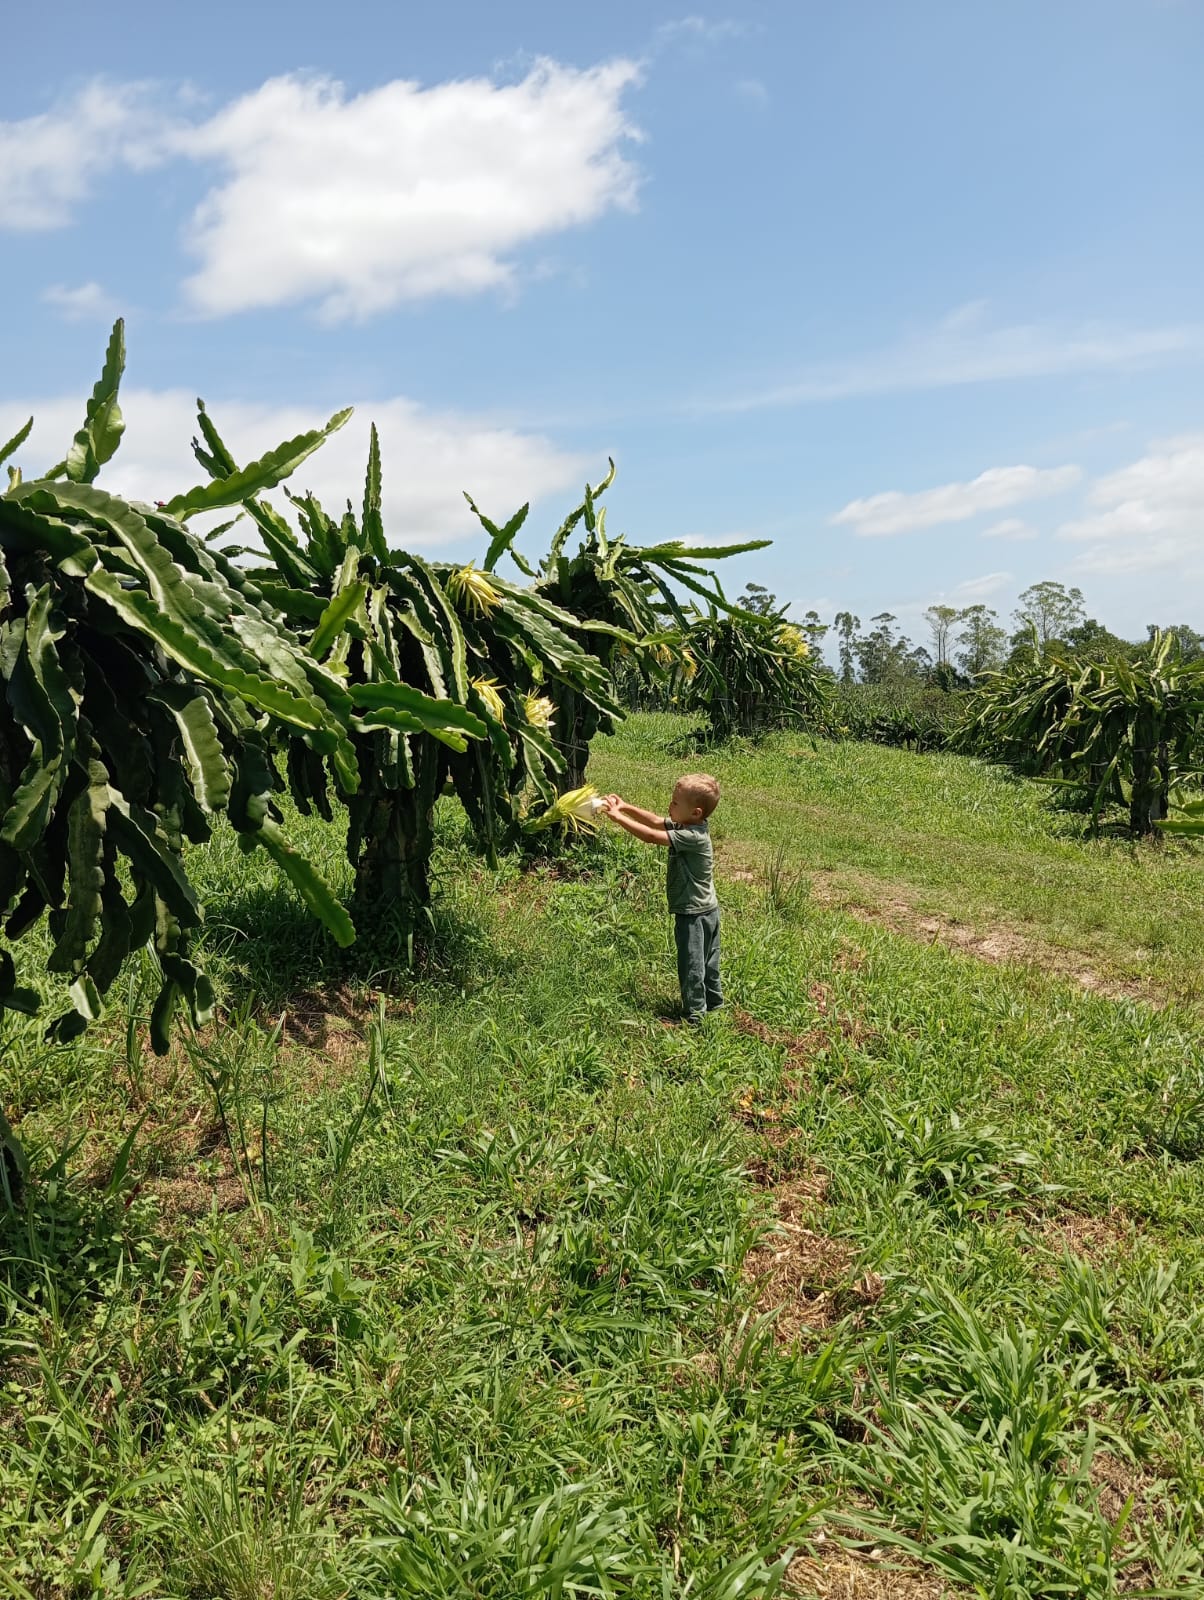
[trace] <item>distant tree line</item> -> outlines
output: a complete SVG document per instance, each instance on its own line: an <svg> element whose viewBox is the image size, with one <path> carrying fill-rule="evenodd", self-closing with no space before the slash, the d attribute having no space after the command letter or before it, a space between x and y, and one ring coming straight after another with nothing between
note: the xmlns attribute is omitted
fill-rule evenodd
<svg viewBox="0 0 1204 1600"><path fill-rule="evenodd" d="M1187 624L1148 625L1143 641L1124 640L1088 614L1081 589L1050 580L1032 584L1019 595L1008 630L995 610L981 603L961 608L934 603L923 613L929 634L928 642L915 643L897 627L898 618L887 610L872 617L867 628L856 614L843 609L827 624L813 608L793 624L841 686L876 685L901 688L924 686L950 691L970 686L985 673L1002 669L1030 648L1034 638L1041 652L1056 644L1087 660L1117 656L1135 659L1147 650L1156 633L1174 635L1184 662L1204 657L1204 635ZM746 609L764 616L783 614L776 596L761 585L749 584L738 602ZM835 661L824 658L825 645L834 647Z"/></svg>

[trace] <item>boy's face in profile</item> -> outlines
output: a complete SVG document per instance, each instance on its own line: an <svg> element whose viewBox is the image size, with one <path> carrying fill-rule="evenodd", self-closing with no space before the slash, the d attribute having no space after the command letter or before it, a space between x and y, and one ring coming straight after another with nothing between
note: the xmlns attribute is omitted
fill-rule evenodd
<svg viewBox="0 0 1204 1600"><path fill-rule="evenodd" d="M669 820L679 826L687 825L702 820L703 814L702 809L693 797L683 790L679 782L674 788L668 810Z"/></svg>

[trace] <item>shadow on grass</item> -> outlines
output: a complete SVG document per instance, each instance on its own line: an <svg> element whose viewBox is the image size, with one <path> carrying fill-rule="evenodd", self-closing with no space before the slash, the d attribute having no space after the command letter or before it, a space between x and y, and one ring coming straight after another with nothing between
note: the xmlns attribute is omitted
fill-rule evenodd
<svg viewBox="0 0 1204 1600"><path fill-rule="evenodd" d="M387 905L375 912L370 929L357 930L356 942L344 949L336 944L287 885L280 884L234 896L224 902L219 916L206 923L204 955L225 988L231 1005L249 1001L256 1009L274 1015L302 1000L312 1007L315 997L366 989L410 999L417 988L429 985L471 989L513 966L515 957L499 945L491 927L451 898L436 898L426 925L416 930L411 941L401 919Z"/></svg>

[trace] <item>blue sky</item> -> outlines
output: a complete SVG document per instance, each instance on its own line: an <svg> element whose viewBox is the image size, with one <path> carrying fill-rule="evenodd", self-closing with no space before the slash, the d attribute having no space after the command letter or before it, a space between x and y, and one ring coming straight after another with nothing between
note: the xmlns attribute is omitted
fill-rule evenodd
<svg viewBox="0 0 1204 1600"><path fill-rule="evenodd" d="M127 437L104 481L135 496L165 498L198 475L188 451L191 397L200 394L244 457L352 402L356 417L300 477L333 503L358 492L369 417L381 424L390 539L467 557L481 548L458 491L500 516L534 496L531 549L610 453L619 461L610 524L637 539L772 537L772 549L729 565L728 582L761 581L800 611L896 612L918 640L926 604L987 602L1007 618L1020 588L1045 577L1081 586L1092 614L1134 636L1150 621L1204 623L1204 6L1193 0L996 0L991 3L748 3L703 12L659 4L494 3L184 6L60 3L8 19L0 175L5 354L0 436L36 411L26 472L58 456L96 371L112 315L128 320Z"/></svg>

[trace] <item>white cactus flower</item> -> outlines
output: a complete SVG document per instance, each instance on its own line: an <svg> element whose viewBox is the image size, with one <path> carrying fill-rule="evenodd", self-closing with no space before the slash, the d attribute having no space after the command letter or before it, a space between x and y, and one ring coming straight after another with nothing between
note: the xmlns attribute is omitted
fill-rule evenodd
<svg viewBox="0 0 1204 1600"><path fill-rule="evenodd" d="M540 831L555 825L563 826L570 832L596 832L605 803L592 785L586 785L561 795L540 817L535 819L528 825L532 831Z"/></svg>

